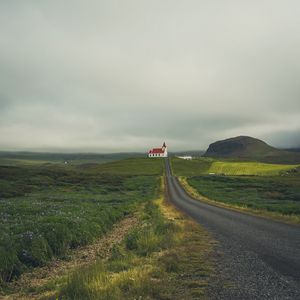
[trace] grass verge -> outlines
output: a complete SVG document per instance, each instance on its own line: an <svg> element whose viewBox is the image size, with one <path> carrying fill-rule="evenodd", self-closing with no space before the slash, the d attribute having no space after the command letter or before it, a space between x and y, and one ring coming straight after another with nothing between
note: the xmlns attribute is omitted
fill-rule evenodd
<svg viewBox="0 0 300 300"><path fill-rule="evenodd" d="M179 212L162 197L154 201L148 201L139 213L140 225L134 228L120 244L115 246L111 256L107 261L99 260L91 266L78 269L70 275L66 284L61 290L58 296L63 299L157 299L205 299L205 289L208 284L210 275L213 269L210 256L215 243L204 230L196 223Z"/></svg>
<svg viewBox="0 0 300 300"><path fill-rule="evenodd" d="M226 202L226 200L221 197L221 199L212 199L203 194L198 190L202 188L196 184L197 188L191 185L188 181L194 179L195 181L198 177L189 179L185 177L181 176L177 178L185 190L189 195L195 199L217 206L231 209L271 219L284 222L286 223L300 225L300 214L284 214L277 211L272 211L261 208L257 208L249 207L249 204L241 201L240 203L235 202ZM282 209L282 204L278 204L278 209ZM247 193L244 189L240 191L247 195ZM225 191L226 193L226 190L223 186L223 195ZM210 189L211 191L215 191L215 189ZM276 206L273 205L273 208L276 209ZM276 194L277 198L279 196ZM256 197L257 200L257 194Z"/></svg>

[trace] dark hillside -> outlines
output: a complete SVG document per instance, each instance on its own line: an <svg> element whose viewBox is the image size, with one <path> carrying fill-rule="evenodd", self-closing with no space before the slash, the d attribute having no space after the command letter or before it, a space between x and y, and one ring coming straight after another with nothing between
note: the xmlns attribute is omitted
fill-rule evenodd
<svg viewBox="0 0 300 300"><path fill-rule="evenodd" d="M300 153L277 149L258 139L252 137L244 136L240 136L231 138L215 142L209 145L209 147L203 156L210 157L217 157L239 159L255 160L260 161L274 163L287 163L291 164L296 163L300 163Z"/></svg>

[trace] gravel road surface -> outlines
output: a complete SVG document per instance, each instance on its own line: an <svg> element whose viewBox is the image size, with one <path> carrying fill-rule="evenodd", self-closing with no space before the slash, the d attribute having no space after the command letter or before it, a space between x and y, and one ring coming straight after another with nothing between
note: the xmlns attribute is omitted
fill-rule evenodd
<svg viewBox="0 0 300 300"><path fill-rule="evenodd" d="M207 229L218 242L215 258L216 262L216 272L212 279L208 292L209 299L281 299L300 299L300 227L286 224L214 206L194 199L187 195L176 178L172 176L168 158L165 162L168 194L171 202L181 210L188 214Z"/></svg>

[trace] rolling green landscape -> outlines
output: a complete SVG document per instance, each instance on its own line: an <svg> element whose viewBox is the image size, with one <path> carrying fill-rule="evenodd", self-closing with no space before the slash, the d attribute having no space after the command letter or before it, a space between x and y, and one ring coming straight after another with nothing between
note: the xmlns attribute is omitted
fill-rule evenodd
<svg viewBox="0 0 300 300"><path fill-rule="evenodd" d="M257 162L246 162L222 160L205 157L189 161L176 158L172 158L172 165L173 171L176 175L185 177L188 184L201 195L215 201L222 202L230 205L262 211L267 211L289 216L298 222L300 215L300 165L269 164Z"/></svg>
<svg viewBox="0 0 300 300"><path fill-rule="evenodd" d="M37 159L22 161L10 158L10 162L0 166L0 297L5 295L9 299L52 299L56 297L63 299L133 299L137 296L148 299L177 299L198 297L203 296L212 268L212 263L208 258L213 248L213 244L209 236L199 225L183 216L163 200L163 181L164 165L162 159L150 159L137 157L108 162L86 161L82 163L70 164L54 161L42 161ZM192 286L188 276L189 273L201 274L199 281L194 280ZM189 249L194 249L194 253L190 254ZM186 279L182 279L182 274L186 274ZM1 158L6 161L6 157Z"/></svg>
<svg viewBox="0 0 300 300"><path fill-rule="evenodd" d="M71 165L78 165L86 163L92 163L96 164L110 162L128 158L133 157L143 157L144 155L140 153L110 153L106 154L82 153L50 153L40 152L42 153L34 152L18 152L0 151L0 165L9 165L13 166L18 165L30 165L37 164L35 165L44 164L54 164L61 165L66 164Z"/></svg>
<svg viewBox="0 0 300 300"><path fill-rule="evenodd" d="M128 157L108 162L87 159L65 164L63 159L55 160L41 160L39 155L34 159L15 157L5 157L3 154L0 169L0 295L11 295L11 299L22 297L33 299L42 294L45 300L57 295L65 299L122 299L139 295L153 299L181 299L186 293L203 296L212 268L211 262L208 258L212 249L210 237L198 225L180 215L172 208L162 201L164 165L163 159L151 159L139 157ZM298 222L300 214L300 184L299 165L270 164L258 162L246 162L206 157L190 160L185 160L174 157L170 159L174 175L184 179L188 186L201 196L218 202L262 212L266 211L290 217ZM52 264L72 264L72 261L89 255L84 253L98 241L118 229L117 223L128 220L129 227L120 235L108 251L105 260L96 257L82 266L68 268L53 278L43 268L51 268ZM192 255L186 247L195 249L194 259L202 264L201 274L206 274L193 288L186 289L190 284L189 280L178 283L180 274L186 272L197 272L196 265L188 263ZM44 282L34 285L35 279L30 279L30 285L22 278L30 275L34 270L46 273L40 277L50 278ZM157 282L155 289L150 282Z"/></svg>
<svg viewBox="0 0 300 300"><path fill-rule="evenodd" d="M154 198L157 194L157 189L159 185L158 179L162 172L162 160L151 161L151 168L147 159L137 159L135 164L129 160L130 167L125 175L124 166L128 161L122 161L118 164L112 163L111 169L109 164L90 169L88 166L75 168L61 167L54 164L48 165L0 166L0 226L0 283L10 281L31 268L44 265L54 257L64 257L70 249L90 243L97 237L101 236L111 229L114 223L135 210L139 204Z"/></svg>
<svg viewBox="0 0 300 300"><path fill-rule="evenodd" d="M201 158L190 160L185 160L177 158L172 158L172 163L174 174L178 176L188 176L186 177L194 176L211 174L220 175L226 175L237 176L241 175L256 176L272 176L283 175L287 172L298 172L297 170L300 166L300 164L293 165L281 164L272 164L257 162L238 161L201 157Z"/></svg>

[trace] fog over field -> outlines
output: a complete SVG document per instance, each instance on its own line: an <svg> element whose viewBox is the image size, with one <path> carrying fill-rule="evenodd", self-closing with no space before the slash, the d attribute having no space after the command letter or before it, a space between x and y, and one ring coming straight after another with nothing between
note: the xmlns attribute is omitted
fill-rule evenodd
<svg viewBox="0 0 300 300"><path fill-rule="evenodd" d="M300 147L300 2L295 0L262 0L244 1L238 0L134 1L95 0L83 1L56 0L34 1L3 0L0 4L0 150L79 151L107 152L134 151L144 151L153 146L158 146L165 140L172 150L203 149L216 140L238 135L248 135L260 138L277 147Z"/></svg>

